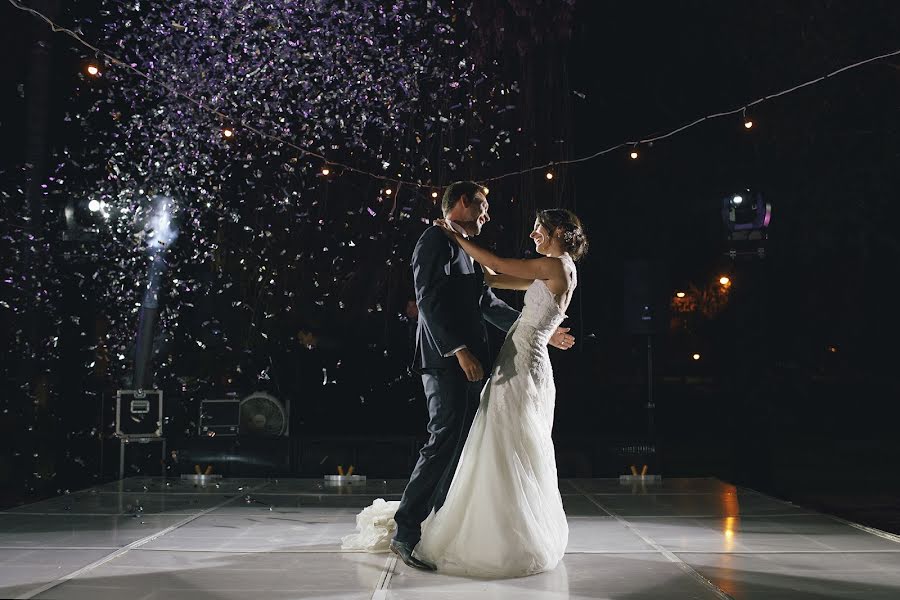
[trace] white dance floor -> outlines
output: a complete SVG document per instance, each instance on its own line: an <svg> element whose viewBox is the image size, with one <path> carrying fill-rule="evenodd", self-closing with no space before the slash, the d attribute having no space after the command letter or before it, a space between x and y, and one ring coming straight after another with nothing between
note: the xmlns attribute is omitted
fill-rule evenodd
<svg viewBox="0 0 900 600"><path fill-rule="evenodd" d="M157 478L132 478L0 513L0 597L79 599L286 599L290 598L427 599L457 598L526 599L603 598L627 600L732 598L741 599L842 599L895 600L900 597L900 537L859 526L712 479L670 479L654 485L621 485L616 479L562 480L560 484L570 524L570 543L564 560L554 572L513 580L470 580L411 570L389 554L341 553L340 537L353 531L355 513L375 498L398 499L406 481L376 480L350 488L330 488L315 480L230 479L202 487L187 482Z"/></svg>

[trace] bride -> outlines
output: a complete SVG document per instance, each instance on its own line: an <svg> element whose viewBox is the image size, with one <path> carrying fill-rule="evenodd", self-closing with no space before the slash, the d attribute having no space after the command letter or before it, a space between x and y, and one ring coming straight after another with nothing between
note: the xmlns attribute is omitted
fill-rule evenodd
<svg viewBox="0 0 900 600"><path fill-rule="evenodd" d="M553 442L551 436L555 403L555 386L546 342L562 321L577 283L575 261L587 251L587 240L579 218L565 208L539 211L530 237L541 259L504 259L460 236L446 220L435 221L462 249L485 268L485 282L493 288L525 290L525 304L521 315L508 332L483 393L444 504L422 524L422 537L414 551L416 557L435 565L440 572L480 577L512 577L529 575L553 569L563 557L568 540L568 527L559 492ZM359 533L344 537L342 546L347 550L385 551L395 526L393 515L400 503L377 500L356 517Z"/></svg>

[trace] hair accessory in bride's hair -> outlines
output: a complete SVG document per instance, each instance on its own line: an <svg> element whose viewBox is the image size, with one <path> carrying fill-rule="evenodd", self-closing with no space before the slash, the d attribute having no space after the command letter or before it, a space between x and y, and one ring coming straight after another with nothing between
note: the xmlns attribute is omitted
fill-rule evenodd
<svg viewBox="0 0 900 600"><path fill-rule="evenodd" d="M583 232L582 232L581 228L576 228L572 230L565 232L563 235L565 242L570 243L575 242L579 237L583 236Z"/></svg>

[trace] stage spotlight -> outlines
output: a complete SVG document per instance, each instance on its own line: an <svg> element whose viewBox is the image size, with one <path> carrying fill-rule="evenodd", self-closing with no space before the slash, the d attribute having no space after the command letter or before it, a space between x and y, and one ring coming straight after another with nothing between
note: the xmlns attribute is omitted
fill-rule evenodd
<svg viewBox="0 0 900 600"><path fill-rule="evenodd" d="M761 232L766 229L770 223L772 212L771 204L764 201L761 193L748 190L728 195L723 198L722 214L723 222L731 235L729 237L734 239L736 232L748 232L743 238L750 239L751 237L762 238ZM750 232L760 232L757 236L750 236Z"/></svg>
<svg viewBox="0 0 900 600"><path fill-rule="evenodd" d="M701 355L699 353L695 353L691 356L694 361L698 361L701 359Z"/></svg>
<svg viewBox="0 0 900 600"><path fill-rule="evenodd" d="M99 201L95 199L93 199L88 203L88 207L91 212L97 212L101 209L101 205Z"/></svg>

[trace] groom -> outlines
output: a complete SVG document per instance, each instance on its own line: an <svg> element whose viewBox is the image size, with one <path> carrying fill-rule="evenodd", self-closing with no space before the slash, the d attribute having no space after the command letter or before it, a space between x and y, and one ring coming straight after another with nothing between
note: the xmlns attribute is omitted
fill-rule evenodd
<svg viewBox="0 0 900 600"><path fill-rule="evenodd" d="M422 449L395 516L397 530L390 547L408 566L425 570L435 570L435 566L414 556L413 551L421 536L421 524L432 510L438 511L444 502L479 401L490 360L485 320L507 332L520 314L497 297L484 283L484 273L463 250L437 227L430 227L422 234L413 252L412 263L416 299L419 311L414 368L421 373L429 414L429 439ZM488 203L482 187L472 181L452 183L446 190L442 200L443 215L463 236L479 236L483 225L489 221ZM559 328L549 343L562 350L571 347L574 338L566 333L567 328Z"/></svg>

